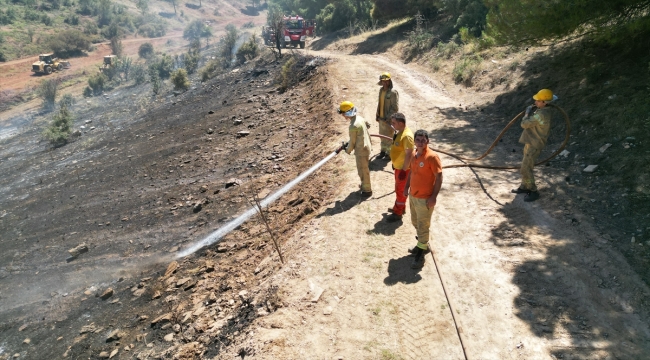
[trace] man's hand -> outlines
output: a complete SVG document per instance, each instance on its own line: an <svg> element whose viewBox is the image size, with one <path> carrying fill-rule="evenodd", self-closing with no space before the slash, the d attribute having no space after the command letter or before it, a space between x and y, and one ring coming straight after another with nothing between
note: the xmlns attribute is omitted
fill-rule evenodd
<svg viewBox="0 0 650 360"><path fill-rule="evenodd" d="M409 188L405 188L403 192L403 195L406 197L408 197L409 193Z"/></svg>
<svg viewBox="0 0 650 360"><path fill-rule="evenodd" d="M398 179L399 181L403 181L406 180L407 174L407 172L403 170L398 170Z"/></svg>
<svg viewBox="0 0 650 360"><path fill-rule="evenodd" d="M531 105L527 107L525 113L525 115L527 118L532 110L532 105Z"/></svg>
<svg viewBox="0 0 650 360"><path fill-rule="evenodd" d="M426 202L428 210L429 209L431 209L435 207L436 203L436 198L431 197L429 198L428 198Z"/></svg>
<svg viewBox="0 0 650 360"><path fill-rule="evenodd" d="M379 116L376 116L376 121L379 122L380 120Z"/></svg>
<svg viewBox="0 0 650 360"><path fill-rule="evenodd" d="M337 154L341 151L346 149L349 143L350 142L346 142L344 140L339 148L337 148L336 152Z"/></svg>

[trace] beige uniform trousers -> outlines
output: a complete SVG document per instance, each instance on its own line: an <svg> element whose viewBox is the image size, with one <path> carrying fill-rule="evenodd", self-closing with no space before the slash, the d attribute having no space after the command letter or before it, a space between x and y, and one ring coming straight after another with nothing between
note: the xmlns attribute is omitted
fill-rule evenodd
<svg viewBox="0 0 650 360"><path fill-rule="evenodd" d="M416 229L418 240L417 247L427 251L430 234L429 228L430 230L431 219L434 208L429 209L426 204L427 199L416 198L409 194L409 204L411 215L411 220L413 225Z"/></svg>
<svg viewBox="0 0 650 360"><path fill-rule="evenodd" d="M381 119L378 121L379 125L379 134L393 138L395 132L393 128L391 127L389 118L385 120ZM381 138L381 151L385 152L389 154L391 149L392 141L387 139Z"/></svg>
<svg viewBox="0 0 650 360"><path fill-rule="evenodd" d="M370 179L369 162L369 154L365 154L367 155L355 156L356 160L356 164L358 172L359 177L361 181L361 191L368 192L372 191Z"/></svg>
<svg viewBox="0 0 650 360"><path fill-rule="evenodd" d="M520 170L522 177L522 182L520 188L525 189L531 191L537 191L533 172L533 168L541 152L541 149L535 148L529 144L525 144L524 150L524 154L522 164Z"/></svg>

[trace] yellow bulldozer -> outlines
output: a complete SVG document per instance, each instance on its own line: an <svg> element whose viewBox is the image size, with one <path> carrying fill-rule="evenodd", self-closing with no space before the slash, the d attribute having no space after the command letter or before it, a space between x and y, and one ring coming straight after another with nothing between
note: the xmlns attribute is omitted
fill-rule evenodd
<svg viewBox="0 0 650 360"><path fill-rule="evenodd" d="M115 55L106 55L108 56L104 56L103 65L99 68L100 72L102 72L108 69L115 68L118 64L119 58Z"/></svg>
<svg viewBox="0 0 650 360"><path fill-rule="evenodd" d="M39 54L39 60L32 64L32 71L38 74L50 74L54 71L62 71L62 70L70 67L70 63L66 61L61 61L51 53L49 54Z"/></svg>

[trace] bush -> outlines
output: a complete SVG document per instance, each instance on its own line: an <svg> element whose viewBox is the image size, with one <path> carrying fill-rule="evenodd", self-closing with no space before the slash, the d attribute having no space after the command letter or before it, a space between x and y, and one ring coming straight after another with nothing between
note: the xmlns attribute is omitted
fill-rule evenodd
<svg viewBox="0 0 650 360"><path fill-rule="evenodd" d="M38 94L43 101L43 107L47 109L51 109L55 103L57 90L58 86L58 81L55 79L49 79L43 81L40 85L38 90Z"/></svg>
<svg viewBox="0 0 650 360"><path fill-rule="evenodd" d="M93 35L98 34L99 30L96 24L93 20L88 20L83 23L83 33L87 35Z"/></svg>
<svg viewBox="0 0 650 360"><path fill-rule="evenodd" d="M256 27L255 26L254 22L250 21L246 23L245 23L240 27L243 29L252 28Z"/></svg>
<svg viewBox="0 0 650 360"><path fill-rule="evenodd" d="M113 54L119 57L121 57L121 56L123 52L123 46L121 41L119 37L115 36L110 39L110 46Z"/></svg>
<svg viewBox="0 0 650 360"><path fill-rule="evenodd" d="M291 56L285 63L282 67L280 75L280 90L285 91L293 83L293 79L295 72L293 68L296 63L296 56Z"/></svg>
<svg viewBox="0 0 650 360"><path fill-rule="evenodd" d="M259 47L257 42L257 38L255 34L253 34L238 50L236 55L237 61L241 64L248 60L252 60L259 55Z"/></svg>
<svg viewBox="0 0 650 360"><path fill-rule="evenodd" d="M148 42L142 44L139 48L138 53L139 57L145 59L149 59L154 53L154 48L152 44Z"/></svg>
<svg viewBox="0 0 650 360"><path fill-rule="evenodd" d="M187 71L184 69L178 69L172 73L171 78L175 90L184 91L185 91L189 88L190 84L190 83L187 76Z"/></svg>
<svg viewBox="0 0 650 360"><path fill-rule="evenodd" d="M164 54L158 59L150 65L150 69L154 69L158 74L158 78L165 79L169 78L174 67L174 62L170 55Z"/></svg>
<svg viewBox="0 0 650 360"><path fill-rule="evenodd" d="M98 73L94 75L89 77L88 81L88 85L94 95L97 95L102 93L103 92L107 82L109 81L108 77L104 74L102 73Z"/></svg>
<svg viewBox="0 0 650 360"><path fill-rule="evenodd" d="M437 54L447 59L449 59L450 58L460 50L460 45L457 44L453 41L451 41L447 43L440 42L437 46Z"/></svg>
<svg viewBox="0 0 650 360"><path fill-rule="evenodd" d="M161 82L158 72L156 68L150 66L149 71L150 80L152 84L152 91L154 95L156 95L160 92Z"/></svg>
<svg viewBox="0 0 650 360"><path fill-rule="evenodd" d="M224 62L229 66L232 64L233 56L233 51L236 45L237 40L239 36L239 32L235 26L231 24L226 26L226 35L222 38L220 46L221 46L221 50L220 55Z"/></svg>
<svg viewBox="0 0 650 360"><path fill-rule="evenodd" d="M221 61L217 60L212 60L205 66L200 70L201 81L204 82L217 75L223 72L223 67Z"/></svg>
<svg viewBox="0 0 650 360"><path fill-rule="evenodd" d="M79 16L78 16L75 14L70 14L64 19L64 23L75 26L79 25Z"/></svg>
<svg viewBox="0 0 650 360"><path fill-rule="evenodd" d="M70 94L64 94L61 98L58 103L60 107L65 107L69 108L73 105L74 105L76 101L75 101L74 97Z"/></svg>
<svg viewBox="0 0 650 360"><path fill-rule="evenodd" d="M72 122L73 118L72 115L66 106L62 106L59 110L59 112L53 116L52 120L48 128L44 132L44 137L49 140L51 144L55 146L59 146L64 145L68 141L72 128Z"/></svg>
<svg viewBox="0 0 650 360"><path fill-rule="evenodd" d="M145 82L146 82L146 71L144 66L140 64L135 64L132 69L131 72L136 85L139 85Z"/></svg>
<svg viewBox="0 0 650 360"><path fill-rule="evenodd" d="M64 58L70 57L83 54L84 51L89 51L91 48L91 42L87 35L80 31L75 29L69 29L61 32L50 37L48 42L52 50L56 56Z"/></svg>
<svg viewBox="0 0 650 360"><path fill-rule="evenodd" d="M198 67L199 62L200 58L200 54L197 52L188 52L188 53L184 55L183 62L184 67L189 75L195 73Z"/></svg>
<svg viewBox="0 0 650 360"><path fill-rule="evenodd" d="M7 60L6 56L0 48L0 62L6 62Z"/></svg>
<svg viewBox="0 0 650 360"><path fill-rule="evenodd" d="M86 87L85 87L82 94L84 98L92 97L93 95L93 90L88 86Z"/></svg>
<svg viewBox="0 0 650 360"><path fill-rule="evenodd" d="M454 79L456 83L463 83L468 86L472 85L472 80L478 71L482 60L478 55L474 55L472 56L462 57L455 65L452 74Z"/></svg>

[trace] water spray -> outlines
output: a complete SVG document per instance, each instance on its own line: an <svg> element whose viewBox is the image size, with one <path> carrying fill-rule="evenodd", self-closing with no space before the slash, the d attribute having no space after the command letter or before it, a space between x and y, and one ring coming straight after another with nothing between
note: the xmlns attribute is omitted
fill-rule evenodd
<svg viewBox="0 0 650 360"><path fill-rule="evenodd" d="M250 208L245 212L229 222L222 227L216 230L203 239L178 253L176 257L181 258L190 255L204 247L217 243L221 238L241 225L257 213L258 208L255 206ZM291 181L259 202L260 210L267 207L296 185L314 172L339 153L342 149L342 146L336 150Z"/></svg>

